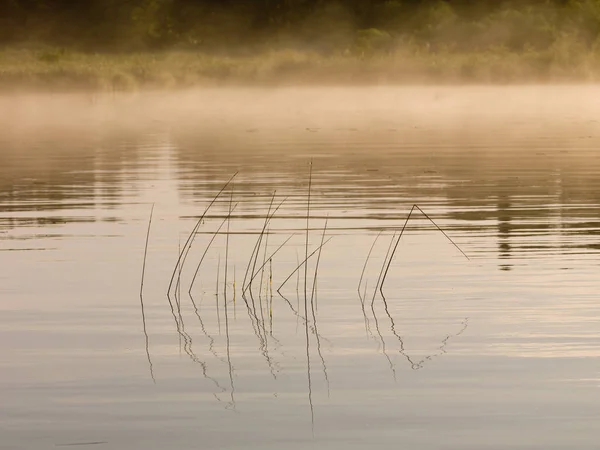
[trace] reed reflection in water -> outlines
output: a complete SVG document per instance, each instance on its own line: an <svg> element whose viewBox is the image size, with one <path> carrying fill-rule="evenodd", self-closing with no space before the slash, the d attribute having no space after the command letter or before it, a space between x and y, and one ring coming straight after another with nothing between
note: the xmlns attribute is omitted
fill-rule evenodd
<svg viewBox="0 0 600 450"><path fill-rule="evenodd" d="M100 443L107 448L220 448L360 448L403 444L411 448L592 448L597 440L598 330L598 257L600 164L596 154L600 138L595 88L432 88L229 90L116 97L91 104L70 96L0 100L5 111L0 139L0 381L3 404L0 431L7 448L47 447L67 443Z"/></svg>

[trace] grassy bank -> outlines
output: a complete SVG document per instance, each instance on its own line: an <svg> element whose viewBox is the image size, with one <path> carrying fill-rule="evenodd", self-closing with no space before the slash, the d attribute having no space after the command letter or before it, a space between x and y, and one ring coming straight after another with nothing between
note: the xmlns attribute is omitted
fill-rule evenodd
<svg viewBox="0 0 600 450"><path fill-rule="evenodd" d="M454 83L591 82L600 81L600 52L583 50L567 44L554 46L548 50L513 52L500 48L474 52L431 51L426 48L408 47L389 52L374 54L354 54L348 53L326 56L317 53L286 50L237 57L215 56L194 52L183 52L108 54L97 54L55 50L7 49L0 51L0 88L3 92L17 90L48 90L52 91L93 90L99 91L183 88L201 86L228 85L351 84Z"/></svg>

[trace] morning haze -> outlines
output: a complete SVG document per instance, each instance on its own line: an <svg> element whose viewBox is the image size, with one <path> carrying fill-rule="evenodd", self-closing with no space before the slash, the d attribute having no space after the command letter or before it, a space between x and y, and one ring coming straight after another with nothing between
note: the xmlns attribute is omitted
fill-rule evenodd
<svg viewBox="0 0 600 450"><path fill-rule="evenodd" d="M0 0L0 447L14 450L76 446L110 449L506 449L593 449L598 441L599 337L600 89L597 85L600 1L360 1L276 0L246 1L136 0L130 1Z"/></svg>

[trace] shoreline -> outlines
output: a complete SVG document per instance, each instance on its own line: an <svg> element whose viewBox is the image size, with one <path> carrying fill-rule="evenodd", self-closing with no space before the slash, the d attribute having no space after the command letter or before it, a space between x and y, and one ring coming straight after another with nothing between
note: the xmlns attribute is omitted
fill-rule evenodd
<svg viewBox="0 0 600 450"><path fill-rule="evenodd" d="M192 52L94 54L63 51L0 49L0 92L69 92L88 91L99 92L173 90L213 87L349 86L472 85L476 84L493 86L529 84L595 84L600 82L600 55L594 52L577 56L578 64L572 64L546 52L517 53L500 50L471 53L410 51L397 51L389 54L324 56L316 53L285 50L247 56L218 56Z"/></svg>

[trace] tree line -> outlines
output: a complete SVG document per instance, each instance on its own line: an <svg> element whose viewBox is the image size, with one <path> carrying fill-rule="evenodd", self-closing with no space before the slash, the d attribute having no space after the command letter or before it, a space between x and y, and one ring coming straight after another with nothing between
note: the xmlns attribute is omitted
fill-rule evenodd
<svg viewBox="0 0 600 450"><path fill-rule="evenodd" d="M434 51L439 48L460 51L502 47L512 51L544 50L567 40L590 49L600 48L600 0L307 0L0 0L0 45L48 45L92 51L128 51L174 49L186 49L210 52L240 53L267 49L296 48L327 53L392 51L398 45L412 43Z"/></svg>

